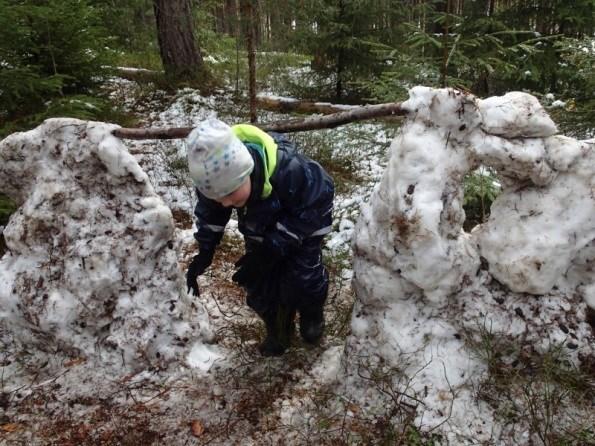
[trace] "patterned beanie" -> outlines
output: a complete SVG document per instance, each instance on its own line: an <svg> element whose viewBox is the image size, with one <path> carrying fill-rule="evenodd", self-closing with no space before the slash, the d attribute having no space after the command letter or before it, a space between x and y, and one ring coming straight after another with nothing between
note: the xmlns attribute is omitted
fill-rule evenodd
<svg viewBox="0 0 595 446"><path fill-rule="evenodd" d="M245 145L236 137L229 126L216 118L212 118L201 122L186 138L189 171L194 184L202 194L211 199L219 199L235 191L252 172L254 165L253 159Z"/></svg>

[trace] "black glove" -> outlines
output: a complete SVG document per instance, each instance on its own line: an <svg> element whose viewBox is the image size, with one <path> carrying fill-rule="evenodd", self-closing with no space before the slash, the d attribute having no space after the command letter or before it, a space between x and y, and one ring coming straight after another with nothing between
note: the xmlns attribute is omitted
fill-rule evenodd
<svg viewBox="0 0 595 446"><path fill-rule="evenodd" d="M258 248L254 248L244 254L235 264L237 271L232 275L232 280L240 286L246 288L248 284L259 278L263 275L265 265L263 262L266 258L262 246Z"/></svg>
<svg viewBox="0 0 595 446"><path fill-rule="evenodd" d="M235 265L237 269L231 279L240 286L246 289L249 294L257 293L262 287L263 283L270 279L272 270L276 265L280 264L281 260L276 254L265 247L263 243L251 246L244 256L243 255Z"/></svg>
<svg viewBox="0 0 595 446"><path fill-rule="evenodd" d="M198 289L197 279L199 275L203 274L205 270L209 267L212 261L214 255L214 251L209 251L201 250L198 255L195 255L193 259L190 263L187 270L186 279L187 283L188 293L192 292L193 295L198 296L200 295L199 288Z"/></svg>

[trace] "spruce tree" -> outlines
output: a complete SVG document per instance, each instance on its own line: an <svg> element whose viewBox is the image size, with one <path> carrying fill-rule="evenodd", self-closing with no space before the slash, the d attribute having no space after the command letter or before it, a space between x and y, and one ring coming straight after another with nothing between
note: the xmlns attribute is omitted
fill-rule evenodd
<svg viewBox="0 0 595 446"><path fill-rule="evenodd" d="M97 11L84 0L55 0L51 2L36 0L0 0L0 118L7 121L42 111L47 101L55 97L61 97L69 94L84 93L96 84L102 71L104 46L104 33L98 22Z"/></svg>
<svg viewBox="0 0 595 446"><path fill-rule="evenodd" d="M327 94L335 100L339 101L350 95L357 93L354 88L356 82L360 79L366 78L378 71L378 61L372 43L379 41L380 30L376 23L378 15L377 3L363 0L312 0L302 3L300 9L296 10L296 29L293 35L297 49L314 54L312 68L328 79Z"/></svg>

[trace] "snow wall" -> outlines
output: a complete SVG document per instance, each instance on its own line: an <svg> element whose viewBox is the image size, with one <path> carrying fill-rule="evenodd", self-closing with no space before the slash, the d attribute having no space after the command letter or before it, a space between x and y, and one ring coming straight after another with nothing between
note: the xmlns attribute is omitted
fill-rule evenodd
<svg viewBox="0 0 595 446"><path fill-rule="evenodd" d="M343 362L347 375L345 388L365 401L371 380L362 379L362 360L369 369L392 370L392 390L415 413L415 423L425 431L440 432L453 444L462 444L464 438L479 442L497 439L500 434L491 408L476 398L476 387L486 376L488 366L471 351L466 339L480 340L486 332L506 335L539 352L555 344L562 345L576 364L594 354L593 333L585 320L586 302L595 308L595 153L593 141L580 141L557 135L556 127L534 96L517 92L482 100L455 90L414 87L403 107L409 112L404 124L392 144L389 164L369 203L364 207L354 235L354 283L356 302L352 318L352 333L347 341ZM463 176L482 165L495 169L503 190L492 206L489 221L467 234L463 229Z"/></svg>
<svg viewBox="0 0 595 446"><path fill-rule="evenodd" d="M202 306L190 300L186 294L173 242L174 226L171 211L155 193L146 175L122 143L110 133L116 126L70 119L50 119L32 131L13 134L0 142L0 190L9 195L19 206L4 230L8 251L0 261L0 338L5 346L11 344L9 351L82 358L91 364L100 363L101 370L120 369L137 370L148 366L163 367L176 360L184 360L191 351L201 350L211 335L208 317Z"/></svg>

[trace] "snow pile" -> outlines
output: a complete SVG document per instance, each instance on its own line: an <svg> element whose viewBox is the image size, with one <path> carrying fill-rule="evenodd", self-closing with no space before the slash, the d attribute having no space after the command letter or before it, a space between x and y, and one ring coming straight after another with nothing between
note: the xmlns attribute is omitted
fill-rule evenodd
<svg viewBox="0 0 595 446"><path fill-rule="evenodd" d="M487 375L487 365L469 348L469 339L481 340L482 330L511 335L541 352L556 344L563 344L574 363L594 354L592 331L585 321L585 301L595 305L595 219L595 153L592 142L582 142L556 135L556 127L533 96L517 92L484 100L453 90L415 87L403 107L409 111L407 120L393 142L390 163L370 202L364 207L354 235L354 283L357 299L343 361L347 372L345 387L365 401L371 380L362 379L364 370L389 370L395 397L414 409L415 423L424 431L435 429L455 444L469 438L479 441L495 440L500 434L493 408L476 398L475 388ZM497 171L504 190L494 203L489 221L468 234L463 231L463 176L482 164Z"/></svg>
<svg viewBox="0 0 595 446"><path fill-rule="evenodd" d="M202 344L210 335L209 320L203 308L190 300L185 292L173 242L174 227L171 211L154 192L147 176L121 142L109 133L116 126L71 119L50 119L32 131L13 134L0 142L0 188L20 206L4 229L8 251L0 261L0 338L4 346L12 344L14 353L21 349L50 356L60 353L71 358L82 358L91 364L100 364L103 371L137 370L149 366L164 367L175 360L188 360L192 365L204 368L206 356L214 356Z"/></svg>

